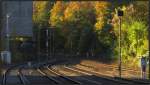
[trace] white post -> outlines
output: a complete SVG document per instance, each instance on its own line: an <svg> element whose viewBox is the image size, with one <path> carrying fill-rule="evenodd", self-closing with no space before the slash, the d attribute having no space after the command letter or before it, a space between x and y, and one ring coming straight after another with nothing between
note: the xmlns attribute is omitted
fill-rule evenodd
<svg viewBox="0 0 150 85"><path fill-rule="evenodd" d="M4 58L4 60L7 64L11 64L11 54L9 46L9 37L10 39L9 30L9 19L10 15L7 14L6 17L6 54L5 52L6 56L3 56L7 58Z"/></svg>
<svg viewBox="0 0 150 85"><path fill-rule="evenodd" d="M10 38L9 31L9 17L10 17L7 13L6 18L6 39L7 37L6 46L6 50L9 51L9 36Z"/></svg>

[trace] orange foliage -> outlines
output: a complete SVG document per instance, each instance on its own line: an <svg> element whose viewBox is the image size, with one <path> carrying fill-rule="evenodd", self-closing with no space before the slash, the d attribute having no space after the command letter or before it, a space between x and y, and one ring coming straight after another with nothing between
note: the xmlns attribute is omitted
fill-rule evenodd
<svg viewBox="0 0 150 85"><path fill-rule="evenodd" d="M56 25L61 23L58 22L62 22L64 19L63 20L64 16L63 18L65 7L66 9L67 4L62 1L57 1L54 5L52 9L51 11L50 9L51 14L49 22L52 26L56 26Z"/></svg>
<svg viewBox="0 0 150 85"><path fill-rule="evenodd" d="M103 27L105 22L105 18L107 14L108 7L111 5L110 2L104 1L99 1L95 2L95 7L97 18L97 24L96 22L95 27L97 30L102 29L102 27Z"/></svg>

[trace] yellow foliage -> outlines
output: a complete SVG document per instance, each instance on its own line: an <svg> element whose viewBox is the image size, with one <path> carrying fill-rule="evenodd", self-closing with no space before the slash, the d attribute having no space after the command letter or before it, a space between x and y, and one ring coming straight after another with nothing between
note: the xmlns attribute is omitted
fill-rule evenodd
<svg viewBox="0 0 150 85"><path fill-rule="evenodd" d="M97 18L97 23L95 25L96 30L99 30L103 28L101 27L103 27L105 22L105 18L106 16L104 15L107 15L107 11L109 6L111 5L110 2L104 1L96 1L95 3L95 7Z"/></svg>
<svg viewBox="0 0 150 85"><path fill-rule="evenodd" d="M69 3L64 13L64 19L69 20L71 20L75 18L74 14L75 12L79 12L81 10L85 9L84 12L85 14L92 9L93 9L93 4L92 3L94 2L86 1L88 2L82 1L77 1L75 2L69 2Z"/></svg>
<svg viewBox="0 0 150 85"><path fill-rule="evenodd" d="M79 10L81 6L80 2L70 2L64 13L64 18L67 20L71 18L76 10Z"/></svg>
<svg viewBox="0 0 150 85"><path fill-rule="evenodd" d="M99 30L103 28L101 28L104 24L104 22L97 22L95 25L96 30Z"/></svg>
<svg viewBox="0 0 150 85"><path fill-rule="evenodd" d="M62 15L64 15L64 11L66 8L67 4L66 4L62 1L57 1L54 5L52 9L50 10L51 14L49 23L53 26L57 26L56 25L59 21L63 21L64 20L64 16Z"/></svg>
<svg viewBox="0 0 150 85"><path fill-rule="evenodd" d="M43 11L43 9L44 11L47 3L47 1L34 1L33 4L33 8L34 12L33 13L37 14L38 13Z"/></svg>
<svg viewBox="0 0 150 85"><path fill-rule="evenodd" d="M106 1L99 1L95 2L95 8L97 13L99 13L101 11L105 11L108 7L109 5L110 7L110 3Z"/></svg>
<svg viewBox="0 0 150 85"><path fill-rule="evenodd" d="M48 1L34 1L33 4L33 21L36 23L40 21L40 20L44 20L42 18L44 15L44 13L48 3Z"/></svg>

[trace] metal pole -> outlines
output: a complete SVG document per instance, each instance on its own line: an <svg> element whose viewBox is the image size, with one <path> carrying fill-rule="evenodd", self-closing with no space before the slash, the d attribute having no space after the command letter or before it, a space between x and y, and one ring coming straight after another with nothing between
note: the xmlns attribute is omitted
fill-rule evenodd
<svg viewBox="0 0 150 85"><path fill-rule="evenodd" d="M6 45L6 50L9 51L9 36L10 38L9 31L9 17L10 17L7 13L6 18L6 40L7 38Z"/></svg>
<svg viewBox="0 0 150 85"><path fill-rule="evenodd" d="M46 35L47 37L46 42L46 46L47 50L46 48L47 57L48 59L48 52L49 54L48 49L49 44L48 40L48 36L49 32L48 34L48 29L46 29Z"/></svg>
<svg viewBox="0 0 150 85"><path fill-rule="evenodd" d="M49 48L50 46L49 51L49 60L51 56L51 29L50 27L49 38L50 42L49 43Z"/></svg>
<svg viewBox="0 0 150 85"><path fill-rule="evenodd" d="M54 38L54 28L53 31L53 57L54 55L55 49L54 51L55 47Z"/></svg>
<svg viewBox="0 0 150 85"><path fill-rule="evenodd" d="M2 24L2 18L3 20L2 15L2 0L0 0L0 12L1 10L0 15L0 34L1 36ZM1 39L3 38L0 36L0 50L2 50L2 44L1 46L2 42Z"/></svg>
<svg viewBox="0 0 150 85"><path fill-rule="evenodd" d="M121 70L122 61L121 57L122 59L121 54L121 17L119 17L120 24L119 31L119 77L121 77Z"/></svg>
<svg viewBox="0 0 150 85"><path fill-rule="evenodd" d="M50 37L50 49L49 50L50 54L50 58L52 55L52 39L51 41L52 37L52 33L51 35L52 31L52 28L50 28L50 35L49 33Z"/></svg>
<svg viewBox="0 0 150 85"><path fill-rule="evenodd" d="M149 25L148 32L149 45L149 81L150 79L150 25ZM150 12L149 13L149 22L150 23ZM149 2L149 8L150 6L150 0Z"/></svg>
<svg viewBox="0 0 150 85"><path fill-rule="evenodd" d="M73 27L71 30L72 35L71 33L71 43L70 41L71 49L71 58L72 56L72 51L73 53L72 44L73 32Z"/></svg>
<svg viewBox="0 0 150 85"><path fill-rule="evenodd" d="M41 49L40 44L40 30L41 26L39 26L38 33L38 43L37 41L38 45L37 48L38 46L38 62L40 62L40 47Z"/></svg>

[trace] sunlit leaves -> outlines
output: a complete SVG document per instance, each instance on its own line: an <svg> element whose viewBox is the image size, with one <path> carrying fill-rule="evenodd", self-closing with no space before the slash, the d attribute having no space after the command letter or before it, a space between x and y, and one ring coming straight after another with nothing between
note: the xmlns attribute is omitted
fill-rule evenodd
<svg viewBox="0 0 150 85"><path fill-rule="evenodd" d="M96 2L95 3L95 7L97 19L97 23L95 25L96 29L103 29L101 28L105 25L103 24L107 22L106 20L108 18L105 16L107 16L109 12L108 12L110 4L109 2L103 1L98 1Z"/></svg>
<svg viewBox="0 0 150 85"><path fill-rule="evenodd" d="M66 7L66 3L65 3L62 1L57 1L54 5L52 9L50 10L51 14L49 22L52 26L61 27L61 26L63 23L64 18L63 14L64 16L64 11Z"/></svg>
<svg viewBox="0 0 150 85"><path fill-rule="evenodd" d="M84 3L86 2L70 2L66 9L64 13L65 20L69 22L74 22L74 23L78 22L78 24L90 23L88 24L92 23L92 25L95 21L95 16L94 12L95 12L93 8L93 4L89 2Z"/></svg>
<svg viewBox="0 0 150 85"><path fill-rule="evenodd" d="M128 3L130 4L125 4L116 8L115 9L112 21L112 25L114 26L114 30L116 35L119 36L119 17L117 15L117 9L120 8L124 11L124 16L122 17L121 32L121 38L122 44L121 42L122 54L122 59L124 63L126 63L130 61L132 61L133 66L134 65L138 62L138 58L142 56L140 55L145 55L148 49L148 34L147 30L148 28L147 24L148 22L146 18L147 16L148 18L147 12L148 14L147 2L133 1L135 2ZM117 45L116 48L118 48ZM144 3L146 4L143 4Z"/></svg>
<svg viewBox="0 0 150 85"><path fill-rule="evenodd" d="M34 1L33 4L33 20L35 24L41 24L42 25L47 24L47 19L49 14L50 13L46 10L50 8L47 8L50 2L46 1Z"/></svg>

